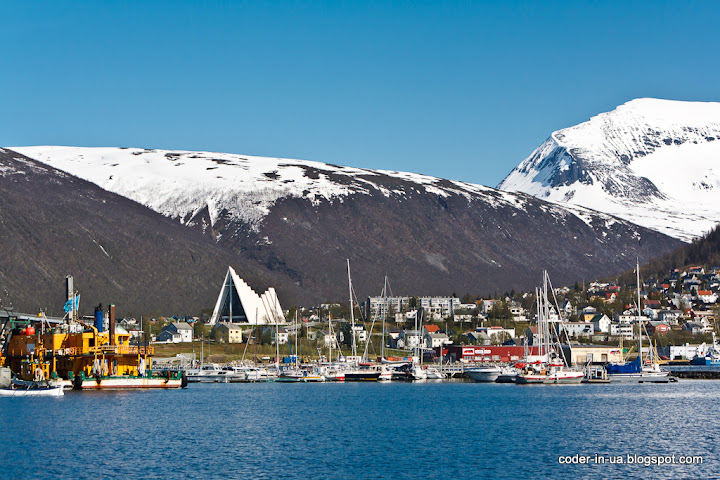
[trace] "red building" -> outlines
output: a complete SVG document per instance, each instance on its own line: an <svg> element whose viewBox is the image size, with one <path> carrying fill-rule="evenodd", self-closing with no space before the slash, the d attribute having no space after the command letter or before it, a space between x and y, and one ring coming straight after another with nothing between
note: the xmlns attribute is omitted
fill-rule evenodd
<svg viewBox="0 0 720 480"><path fill-rule="evenodd" d="M538 355L538 347L510 346L496 346L492 345L484 346L468 345L470 346L456 345L451 345L442 348L442 353L452 361L469 362L509 362L520 361L525 357L526 353L530 355ZM439 347L435 349L437 355L439 352Z"/></svg>

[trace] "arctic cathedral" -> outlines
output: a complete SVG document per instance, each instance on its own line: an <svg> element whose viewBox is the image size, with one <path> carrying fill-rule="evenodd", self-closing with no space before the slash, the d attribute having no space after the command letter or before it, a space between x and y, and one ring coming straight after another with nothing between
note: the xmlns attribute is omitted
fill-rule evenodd
<svg viewBox="0 0 720 480"><path fill-rule="evenodd" d="M286 323L282 308L280 304L275 289L271 287L261 295L257 294L246 282L239 277L233 268L229 266L226 276L209 323L213 325L220 323L229 323L254 325L281 324Z"/></svg>

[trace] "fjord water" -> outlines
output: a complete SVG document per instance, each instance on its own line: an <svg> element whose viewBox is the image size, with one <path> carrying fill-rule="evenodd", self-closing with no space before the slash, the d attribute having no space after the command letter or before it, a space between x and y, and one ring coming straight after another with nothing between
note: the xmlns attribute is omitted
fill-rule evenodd
<svg viewBox="0 0 720 480"><path fill-rule="evenodd" d="M720 403L720 381L681 381L675 384L527 386L454 382L440 383L339 384L192 384L185 390L125 392L67 392L63 398L1 398L0 405L2 424L2 478L89 478L252 479L457 478L720 478L720 456L717 414ZM577 455L608 457L634 455L702 455L704 464L656 466L604 464L560 465L559 457Z"/></svg>

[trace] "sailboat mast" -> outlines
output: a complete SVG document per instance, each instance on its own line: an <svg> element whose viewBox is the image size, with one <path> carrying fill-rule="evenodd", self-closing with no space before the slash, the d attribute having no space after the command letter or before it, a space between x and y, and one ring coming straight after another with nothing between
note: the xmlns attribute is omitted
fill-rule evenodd
<svg viewBox="0 0 720 480"><path fill-rule="evenodd" d="M641 322L640 289L639 264L639 259L637 259L636 268L637 280L637 296L638 328L638 355L642 366L642 326Z"/></svg>
<svg viewBox="0 0 720 480"><path fill-rule="evenodd" d="M385 322L385 318L389 310L387 302L388 302L387 297L387 276L386 274L384 281L383 293L384 299L384 305L385 309L382 313L383 316L382 323L381 350L381 359L385 359L384 354Z"/></svg>
<svg viewBox="0 0 720 480"><path fill-rule="evenodd" d="M328 362L332 362L332 346L334 339L332 328L331 317L331 312L328 312L328 334L331 337L328 346L329 351L328 352Z"/></svg>
<svg viewBox="0 0 720 480"><path fill-rule="evenodd" d="M349 288L349 298L350 308L351 324L352 346L352 356L355 357L357 356L356 338L355 332L354 309L353 303L352 286L349 259L347 259L348 282Z"/></svg>

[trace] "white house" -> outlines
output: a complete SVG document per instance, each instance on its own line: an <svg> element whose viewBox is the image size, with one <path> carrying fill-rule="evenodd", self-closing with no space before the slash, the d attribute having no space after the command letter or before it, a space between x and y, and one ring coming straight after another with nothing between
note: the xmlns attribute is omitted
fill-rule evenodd
<svg viewBox="0 0 720 480"><path fill-rule="evenodd" d="M610 326L612 322L608 316L604 314L596 314L591 320L594 326L595 332L599 332L607 334L610 332Z"/></svg>
<svg viewBox="0 0 720 480"><path fill-rule="evenodd" d="M510 312L513 318L513 321L517 322L522 321L526 321L527 319L526 313L527 313L525 309L520 306L514 306L510 308Z"/></svg>
<svg viewBox="0 0 720 480"><path fill-rule="evenodd" d="M683 312L679 310L660 310L658 313L657 320L666 323L670 325L678 325L679 319L683 316Z"/></svg>
<svg viewBox="0 0 720 480"><path fill-rule="evenodd" d="M447 317L451 317L454 311L458 309L461 304L460 299L455 297L419 297L419 305L424 309L427 320L428 319L440 320Z"/></svg>
<svg viewBox="0 0 720 480"><path fill-rule="evenodd" d="M398 348L408 349L412 349L420 346L422 341L422 335L419 331L415 330L402 330L398 339L397 344Z"/></svg>
<svg viewBox="0 0 720 480"><path fill-rule="evenodd" d="M411 297L384 297L368 297L366 303L370 316L376 318L381 318L390 314L393 313L397 314L408 307L411 299Z"/></svg>
<svg viewBox="0 0 720 480"><path fill-rule="evenodd" d="M357 324L353 327L350 328L354 332L356 343L366 342L367 338L367 332L364 326L365 325L357 325Z"/></svg>
<svg viewBox="0 0 720 480"><path fill-rule="evenodd" d="M418 314L418 310L413 310L403 313L399 312L395 314L395 319L396 323L408 323L413 324L417 319Z"/></svg>
<svg viewBox="0 0 720 480"><path fill-rule="evenodd" d="M265 333L270 332L271 338L273 343L277 342L280 345L287 344L289 340L289 334L284 327L279 327L276 332L276 327L270 326L265 328L263 331Z"/></svg>
<svg viewBox="0 0 720 480"><path fill-rule="evenodd" d="M706 304L711 304L716 303L718 299L718 295L710 290L697 290L697 299Z"/></svg>
<svg viewBox="0 0 720 480"><path fill-rule="evenodd" d="M171 343L187 343L192 342L193 329L187 322L173 322L172 324L166 325L158 336L158 341L164 341L171 340ZM173 335L163 334L166 331Z"/></svg>
<svg viewBox="0 0 720 480"><path fill-rule="evenodd" d="M451 343L446 333L426 333L424 337L424 344L425 348L434 348L442 346Z"/></svg>
<svg viewBox="0 0 720 480"><path fill-rule="evenodd" d="M620 323L612 323L610 326L610 336L617 336L622 337L626 339L634 339L633 328L632 324Z"/></svg>
<svg viewBox="0 0 720 480"><path fill-rule="evenodd" d="M587 337L591 336L595 333L594 322L563 322L560 327L566 332L568 336L573 337L579 337L583 336Z"/></svg>
<svg viewBox="0 0 720 480"><path fill-rule="evenodd" d="M631 325L637 322L638 315L636 310L626 310L621 314L616 314L617 323L624 325ZM646 318L643 320L647 320Z"/></svg>

